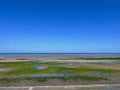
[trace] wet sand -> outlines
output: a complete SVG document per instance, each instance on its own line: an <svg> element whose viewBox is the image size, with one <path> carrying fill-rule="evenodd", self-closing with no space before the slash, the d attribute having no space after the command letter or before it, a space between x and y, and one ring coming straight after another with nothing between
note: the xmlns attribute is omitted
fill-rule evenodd
<svg viewBox="0 0 120 90"><path fill-rule="evenodd" d="M98 54L100 53L97 54L93 53L95 54L90 53L86 54L78 54L77 53L75 54L76 53L72 54L68 53L70 54L64 53L60 53L62 54L56 53L50 54L52 53L46 54L41 54L43 53L37 54L38 53L34 54L31 53L30 55L30 53L26 54L28 53L19 54L15 53L17 54L0 54L0 60L4 59L5 60L15 60L17 58L21 57L22 58L26 58L32 60L50 60L48 59L53 60L61 58L94 58L92 57L97 58L103 58L110 57L108 58L112 57L113 58L120 57L120 54L118 53L114 54L116 53L112 54L113 53L109 54L102 53Z"/></svg>

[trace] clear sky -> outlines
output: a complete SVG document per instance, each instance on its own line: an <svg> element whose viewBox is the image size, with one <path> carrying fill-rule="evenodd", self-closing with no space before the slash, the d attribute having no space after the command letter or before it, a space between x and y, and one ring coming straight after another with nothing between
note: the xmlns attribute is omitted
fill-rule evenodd
<svg viewBox="0 0 120 90"><path fill-rule="evenodd" d="M28 53L34 52L38 53L53 52L57 52L78 53L87 53L91 52L93 53L97 52L98 53L102 52L113 53L117 52L116 53L120 52L120 0L0 0L0 52L8 52L6 53L13 52L30 52Z"/></svg>

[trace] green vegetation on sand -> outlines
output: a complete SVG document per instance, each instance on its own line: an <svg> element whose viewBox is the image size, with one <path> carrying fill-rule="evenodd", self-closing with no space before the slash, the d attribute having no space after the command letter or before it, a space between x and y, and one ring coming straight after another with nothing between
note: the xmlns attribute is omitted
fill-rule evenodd
<svg viewBox="0 0 120 90"><path fill-rule="evenodd" d="M70 80L90 80L92 81L97 80L101 80L106 79L106 77L110 76L116 73L120 73L120 70L106 69L100 68L96 68L81 66L74 68L69 67L65 67L65 66L61 64L63 63L49 62L29 62L31 61L27 62L26 61L24 62L1 62L0 64L0 68L4 69L5 68L9 68L12 70L8 71L0 72L0 81L4 81L8 82L12 81L27 80L35 80L39 82L43 82L49 80L49 79L53 79ZM47 76L41 77L23 77L20 75L35 75L33 74L37 75L50 74L51 76L52 77L45 77ZM65 75L58 77L60 76L55 77L57 76L52 76L54 74L65 74ZM39 66L44 66L44 65L48 67L42 69L38 69ZM70 74L74 74L74 76L70 76L68 75ZM66 76L67 74L68 76Z"/></svg>

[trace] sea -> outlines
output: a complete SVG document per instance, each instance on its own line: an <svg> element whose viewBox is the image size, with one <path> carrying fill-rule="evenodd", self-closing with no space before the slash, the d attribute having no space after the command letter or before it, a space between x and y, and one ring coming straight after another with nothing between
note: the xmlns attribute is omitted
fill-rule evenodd
<svg viewBox="0 0 120 90"><path fill-rule="evenodd" d="M21 56L31 56L36 57L34 56L45 57L58 57L56 56L61 57L73 57L76 58L74 57L78 58L81 57L79 58L88 57L120 57L120 53L0 53L0 57L5 57L16 56L14 57Z"/></svg>

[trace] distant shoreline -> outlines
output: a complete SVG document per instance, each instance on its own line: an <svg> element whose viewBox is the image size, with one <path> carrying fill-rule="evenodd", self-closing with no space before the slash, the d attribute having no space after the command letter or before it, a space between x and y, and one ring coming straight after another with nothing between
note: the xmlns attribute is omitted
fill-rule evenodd
<svg viewBox="0 0 120 90"><path fill-rule="evenodd" d="M104 53L0 53L1 54L120 54L120 53L106 53L102 52Z"/></svg>
<svg viewBox="0 0 120 90"><path fill-rule="evenodd" d="M56 59L60 58L64 59L68 59L73 58L71 59L75 58L73 59L78 58L76 59L81 58L120 58L120 53L0 53L0 58L3 58L10 57L8 58L13 57L19 57L17 58L22 57L31 58L35 57L33 58L41 58L44 59L42 58L47 59Z"/></svg>

